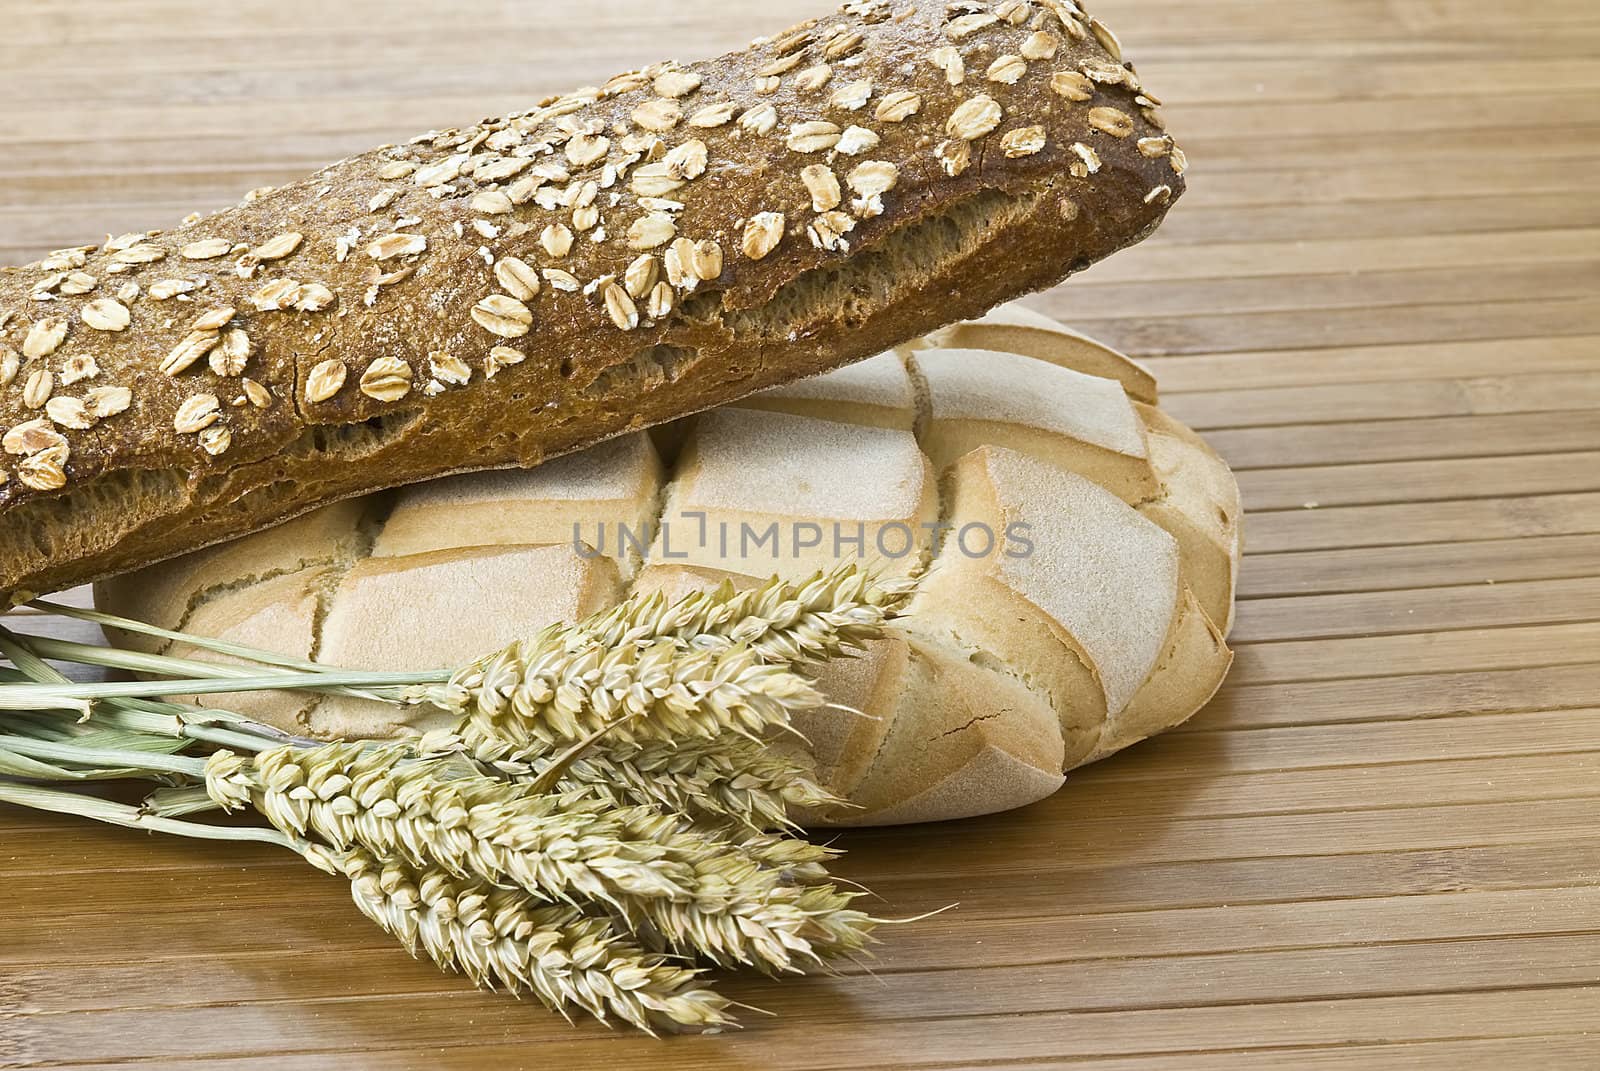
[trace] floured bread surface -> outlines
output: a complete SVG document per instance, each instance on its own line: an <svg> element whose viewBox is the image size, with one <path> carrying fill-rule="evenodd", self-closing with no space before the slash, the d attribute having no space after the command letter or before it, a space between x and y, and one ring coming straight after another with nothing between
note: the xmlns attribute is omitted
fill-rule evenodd
<svg viewBox="0 0 1600 1071"><path fill-rule="evenodd" d="M853 559L920 579L909 613L860 657L821 666L820 684L834 706L804 715L800 725L819 775L854 807L802 817L815 824L888 824L969 816L1027 804L1054 792L1068 771L1185 720L1215 692L1232 660L1226 644L1240 549L1238 489L1229 470L1199 437L1155 406L1155 381L1135 363L1026 309L1012 307L826 376L771 390L648 436L641 432L542 467L444 479L330 507L278 529L100 585L100 605L116 613L356 668L418 669L458 665L555 621L576 620L639 591L678 595L726 581L745 587L774 574L795 578ZM431 724L429 713L346 698L263 694L225 698L244 712L308 735L382 736ZM117 636L118 641L153 649L151 639Z"/></svg>

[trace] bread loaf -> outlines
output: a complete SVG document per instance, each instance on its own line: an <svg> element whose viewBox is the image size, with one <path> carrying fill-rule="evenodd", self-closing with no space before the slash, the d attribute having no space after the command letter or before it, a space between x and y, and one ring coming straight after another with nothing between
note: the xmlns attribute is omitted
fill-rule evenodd
<svg viewBox="0 0 1600 1071"><path fill-rule="evenodd" d="M254 531L341 498L454 472L531 464L883 351L940 325L1056 281L1148 233L1182 190L1183 160L1109 30L1068 0L970 2L857 0L734 54L687 66L666 62L513 114L383 147L169 232L131 233L0 274L0 593L56 590Z"/></svg>
<svg viewBox="0 0 1600 1071"><path fill-rule="evenodd" d="M1155 385L1134 362L1037 317L1026 319L1029 356L990 348L1015 343L1022 312L1008 309L911 346L660 429L623 437L530 471L463 475L332 506L273 530L101 584L99 604L121 614L346 666L389 669L456 666L557 620L574 620L637 591L686 592L728 579L744 587L777 572L797 579L842 560L868 560L920 579L909 613L861 657L826 663L820 684L835 705L806 715L801 727L823 779L858 808L805 817L814 823L889 823L961 817L1030 803L1056 790L1065 772L1186 719L1212 695L1231 661L1223 639L1231 618L1239 545L1239 495L1231 474L1194 433L1118 385L1132 377L1153 402ZM433 725L429 713L348 698L273 694L207 699L305 734L379 736ZM180 646L172 654L215 657Z"/></svg>

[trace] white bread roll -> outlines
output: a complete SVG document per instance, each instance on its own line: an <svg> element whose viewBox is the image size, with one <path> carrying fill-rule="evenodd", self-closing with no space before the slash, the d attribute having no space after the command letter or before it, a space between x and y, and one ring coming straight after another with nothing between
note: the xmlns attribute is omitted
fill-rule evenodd
<svg viewBox="0 0 1600 1071"><path fill-rule="evenodd" d="M268 532L100 585L99 603L110 611L348 666L395 669L457 665L553 621L576 619L639 591L684 592L728 580L745 587L775 573L798 578L841 560L865 560L921 580L908 614L862 656L823 665L820 684L835 706L806 714L800 725L820 777L854 807L802 817L815 824L888 824L962 817L1023 805L1054 792L1068 771L1185 720L1215 692L1232 658L1225 644L1240 550L1238 486L1201 439L1155 406L1155 382L1131 360L1014 307L844 370L758 395L650 435L642 432L536 469L455 477L341 504ZM257 695L205 699L310 735L380 736L432 724L428 713L340 697Z"/></svg>

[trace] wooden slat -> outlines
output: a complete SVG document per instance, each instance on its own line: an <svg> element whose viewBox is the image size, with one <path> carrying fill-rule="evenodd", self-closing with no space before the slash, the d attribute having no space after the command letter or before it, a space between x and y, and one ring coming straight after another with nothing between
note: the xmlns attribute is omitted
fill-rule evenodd
<svg viewBox="0 0 1600 1071"><path fill-rule="evenodd" d="M1234 672L1214 702L1179 729L1072 774L1057 796L1024 810L958 824L845 833L840 873L881 893L872 910L896 917L960 905L905 927L886 927L878 961L806 980L717 979L732 997L774 1011L738 1034L657 1042L561 1019L417 964L354 910L347 887L275 848L151 838L36 812L0 811L0 1066L246 1069L556 1067L937 1069L1054 1067L1153 1071L1576 1068L1600 1066L1600 743L1600 204L1589 195L1600 154L1600 11L1591 0L1342 0L1341 4L1097 0L1191 158L1191 189L1155 237L1029 303L1148 361L1174 414L1195 424L1238 470L1246 509ZM377 143L493 113L660 58L719 52L823 10L816 0L521 5L309 0L0 0L7 27L0 93L0 263L127 229L162 226ZM62 624L23 612L7 626L60 633Z"/></svg>

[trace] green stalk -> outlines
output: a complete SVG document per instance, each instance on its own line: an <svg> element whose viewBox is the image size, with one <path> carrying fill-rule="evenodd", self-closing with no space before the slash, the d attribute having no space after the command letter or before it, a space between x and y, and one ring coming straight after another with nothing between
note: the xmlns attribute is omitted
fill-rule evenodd
<svg viewBox="0 0 1600 1071"><path fill-rule="evenodd" d="M159 773L172 773L203 780L206 772L205 760L193 757L120 749L90 747L14 735L0 735L0 749L32 758L67 762L88 766L124 768Z"/></svg>
<svg viewBox="0 0 1600 1071"><path fill-rule="evenodd" d="M91 701L161 697L168 694L219 694L279 690L306 690L324 692L347 687L391 689L448 682L452 674L449 670L413 673L381 673L346 670L312 673L289 672L251 677L24 685L17 684L0 687L0 710L84 709L93 705Z"/></svg>
<svg viewBox="0 0 1600 1071"><path fill-rule="evenodd" d="M261 842L300 851L294 840L276 829L251 826L221 826L177 820L147 813L140 808L70 791L51 789L0 780L0 801L37 810L89 818L109 824L200 839Z"/></svg>
<svg viewBox="0 0 1600 1071"><path fill-rule="evenodd" d="M186 676L194 679L283 680L276 673L299 676L359 672L306 663L306 667L275 671L258 667L229 665L126 650L46 637L30 639L32 648L43 657L167 678ZM316 688L320 691L332 691L381 702L395 702L391 697L342 687ZM292 687L281 683L276 687Z"/></svg>
<svg viewBox="0 0 1600 1071"><path fill-rule="evenodd" d="M167 629L87 608L79 608L39 598L28 605L52 614L118 629L123 631L186 644L198 648L258 663L309 672L317 672L328 668L317 663L231 642Z"/></svg>

